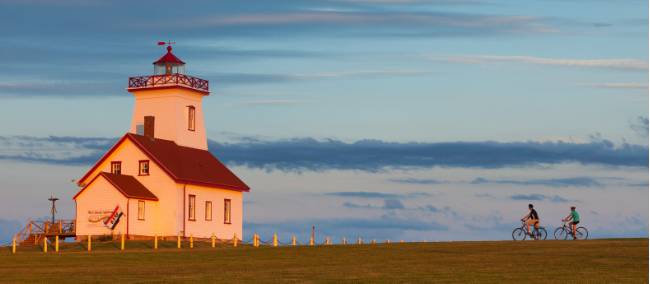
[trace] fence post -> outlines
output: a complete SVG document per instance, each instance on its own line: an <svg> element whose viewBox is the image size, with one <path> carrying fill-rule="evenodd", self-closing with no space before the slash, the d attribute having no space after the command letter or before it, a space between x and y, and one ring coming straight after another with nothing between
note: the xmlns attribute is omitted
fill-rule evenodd
<svg viewBox="0 0 650 284"><path fill-rule="evenodd" d="M177 248L180 249L181 247L181 239L180 235L181 234L177 235Z"/></svg>
<svg viewBox="0 0 650 284"><path fill-rule="evenodd" d="M212 234L211 239L211 247L214 248L215 248L215 236L216 235Z"/></svg>
<svg viewBox="0 0 650 284"><path fill-rule="evenodd" d="M48 246L47 243L47 239L44 235L43 242L43 252L46 253L47 253Z"/></svg>
<svg viewBox="0 0 650 284"><path fill-rule="evenodd" d="M238 243L238 241L236 233L235 233L233 237L233 247L237 247Z"/></svg>
<svg viewBox="0 0 650 284"><path fill-rule="evenodd" d="M296 236L294 235L292 235L292 246L296 246Z"/></svg>
<svg viewBox="0 0 650 284"><path fill-rule="evenodd" d="M278 240L277 233L274 233L273 238L273 246L276 247L278 246Z"/></svg>
<svg viewBox="0 0 650 284"><path fill-rule="evenodd" d="M12 240L12 254L15 254L16 252L16 238L14 235L14 238Z"/></svg>
<svg viewBox="0 0 650 284"><path fill-rule="evenodd" d="M91 235L88 235L88 247L87 245L88 252L91 252L92 248L92 239Z"/></svg>
<svg viewBox="0 0 650 284"><path fill-rule="evenodd" d="M124 233L121 233L121 245L120 249L123 251L125 248L125 237Z"/></svg>
<svg viewBox="0 0 650 284"><path fill-rule="evenodd" d="M59 236L57 236L59 235L55 236L55 252L57 252L58 254L59 250Z"/></svg>
<svg viewBox="0 0 650 284"><path fill-rule="evenodd" d="M193 237L191 233L190 238L190 248L193 248L194 247L193 242Z"/></svg>
<svg viewBox="0 0 650 284"><path fill-rule="evenodd" d="M158 249L158 237L156 234L154 237L154 249Z"/></svg>
<svg viewBox="0 0 650 284"><path fill-rule="evenodd" d="M259 236L256 232L254 235L254 247L259 247Z"/></svg>
<svg viewBox="0 0 650 284"><path fill-rule="evenodd" d="M309 245L312 246L314 246L314 238L315 237L311 236L309 241Z"/></svg>

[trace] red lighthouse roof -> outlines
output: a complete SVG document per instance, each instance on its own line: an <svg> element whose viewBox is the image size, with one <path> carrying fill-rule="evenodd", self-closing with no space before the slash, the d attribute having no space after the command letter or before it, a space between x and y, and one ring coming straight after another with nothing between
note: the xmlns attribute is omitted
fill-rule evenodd
<svg viewBox="0 0 650 284"><path fill-rule="evenodd" d="M166 63L179 64L185 64L185 62L184 62L177 57L172 53L172 48L171 46L167 46L167 53L164 55L159 59L152 64L162 64Z"/></svg>

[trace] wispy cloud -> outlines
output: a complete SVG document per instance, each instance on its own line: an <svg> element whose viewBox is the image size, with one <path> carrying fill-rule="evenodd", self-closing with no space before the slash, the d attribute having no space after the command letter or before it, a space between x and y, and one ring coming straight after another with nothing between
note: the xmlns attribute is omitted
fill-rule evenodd
<svg viewBox="0 0 650 284"><path fill-rule="evenodd" d="M387 180L394 183L410 184L421 185L427 185L444 184L449 182L445 181L433 179L429 179L409 178L396 178L392 179Z"/></svg>
<svg viewBox="0 0 650 284"><path fill-rule="evenodd" d="M516 194L510 196L510 199L520 201L548 201L558 203L565 203L571 201L558 195L549 196L541 194Z"/></svg>
<svg viewBox="0 0 650 284"><path fill-rule="evenodd" d="M639 136L644 137L648 137L649 133L649 120L647 116L638 116L636 119L631 122L630 123L630 128L636 132Z"/></svg>
<svg viewBox="0 0 650 284"><path fill-rule="evenodd" d="M546 179L513 180L507 179L488 179L481 177L479 177L470 182L473 184L510 184L514 185L535 186L560 187L599 187L603 184L593 178L587 177L558 178Z"/></svg>
<svg viewBox="0 0 650 284"><path fill-rule="evenodd" d="M242 141L230 143L209 142L209 150L227 164L258 168L291 171L317 171L337 169L348 170L377 171L390 168L426 168L437 167L498 168L512 166L531 166L543 164L575 163L643 167L648 167L648 146L625 144L617 146L606 139L587 143L547 142L476 142L402 143L373 140L365 140L349 143L336 140L296 139L268 141L251 138ZM112 138L56 137L44 137L13 136L0 138L0 159L62 164L89 164L97 160L100 156L116 139ZM592 181L577 179L563 182L577 184L581 182L594 185ZM543 183L561 185L563 181L539 181Z"/></svg>
<svg viewBox="0 0 650 284"><path fill-rule="evenodd" d="M380 199L389 199L408 198L412 198L425 196L429 196L430 194L422 192L399 194L392 193L376 192L358 191L356 192L336 192L324 193L324 195L329 196L333 196L351 198L357 198Z"/></svg>
<svg viewBox="0 0 650 284"><path fill-rule="evenodd" d="M612 69L629 70L648 70L648 61L644 59L615 58L613 59L580 59L558 58L549 58L530 56L508 56L486 55L466 55L462 56L432 57L428 57L433 60L470 64L495 63L519 63L540 65L563 66L567 67L590 68Z"/></svg>
<svg viewBox="0 0 650 284"><path fill-rule="evenodd" d="M637 83L628 82L624 83L605 83L587 84L587 86L594 87L594 88L611 89L633 89L648 90L648 84L646 83Z"/></svg>

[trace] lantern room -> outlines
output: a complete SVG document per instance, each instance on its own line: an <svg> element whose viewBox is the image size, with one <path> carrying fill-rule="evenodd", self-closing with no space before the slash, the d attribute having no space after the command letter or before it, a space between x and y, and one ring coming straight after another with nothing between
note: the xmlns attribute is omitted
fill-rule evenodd
<svg viewBox="0 0 650 284"><path fill-rule="evenodd" d="M153 63L154 65L154 74L157 75L185 74L185 63L177 57L172 53L172 46L168 44L167 49L167 53L159 59Z"/></svg>

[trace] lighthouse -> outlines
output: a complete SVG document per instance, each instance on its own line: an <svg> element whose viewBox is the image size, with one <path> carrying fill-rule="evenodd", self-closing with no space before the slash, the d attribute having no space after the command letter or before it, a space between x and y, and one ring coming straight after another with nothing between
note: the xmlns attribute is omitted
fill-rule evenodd
<svg viewBox="0 0 650 284"><path fill-rule="evenodd" d="M126 234L130 238L192 236L196 238L208 238L214 236L225 239L242 236L243 216L243 193L251 190L245 183L208 151L202 100L210 94L209 81L185 74L185 63L174 54L171 43L166 47L166 53L153 63L153 75L129 77L127 91L133 95L135 102L129 131L99 159L78 181L79 191L73 198L76 204L76 237Z"/></svg>

